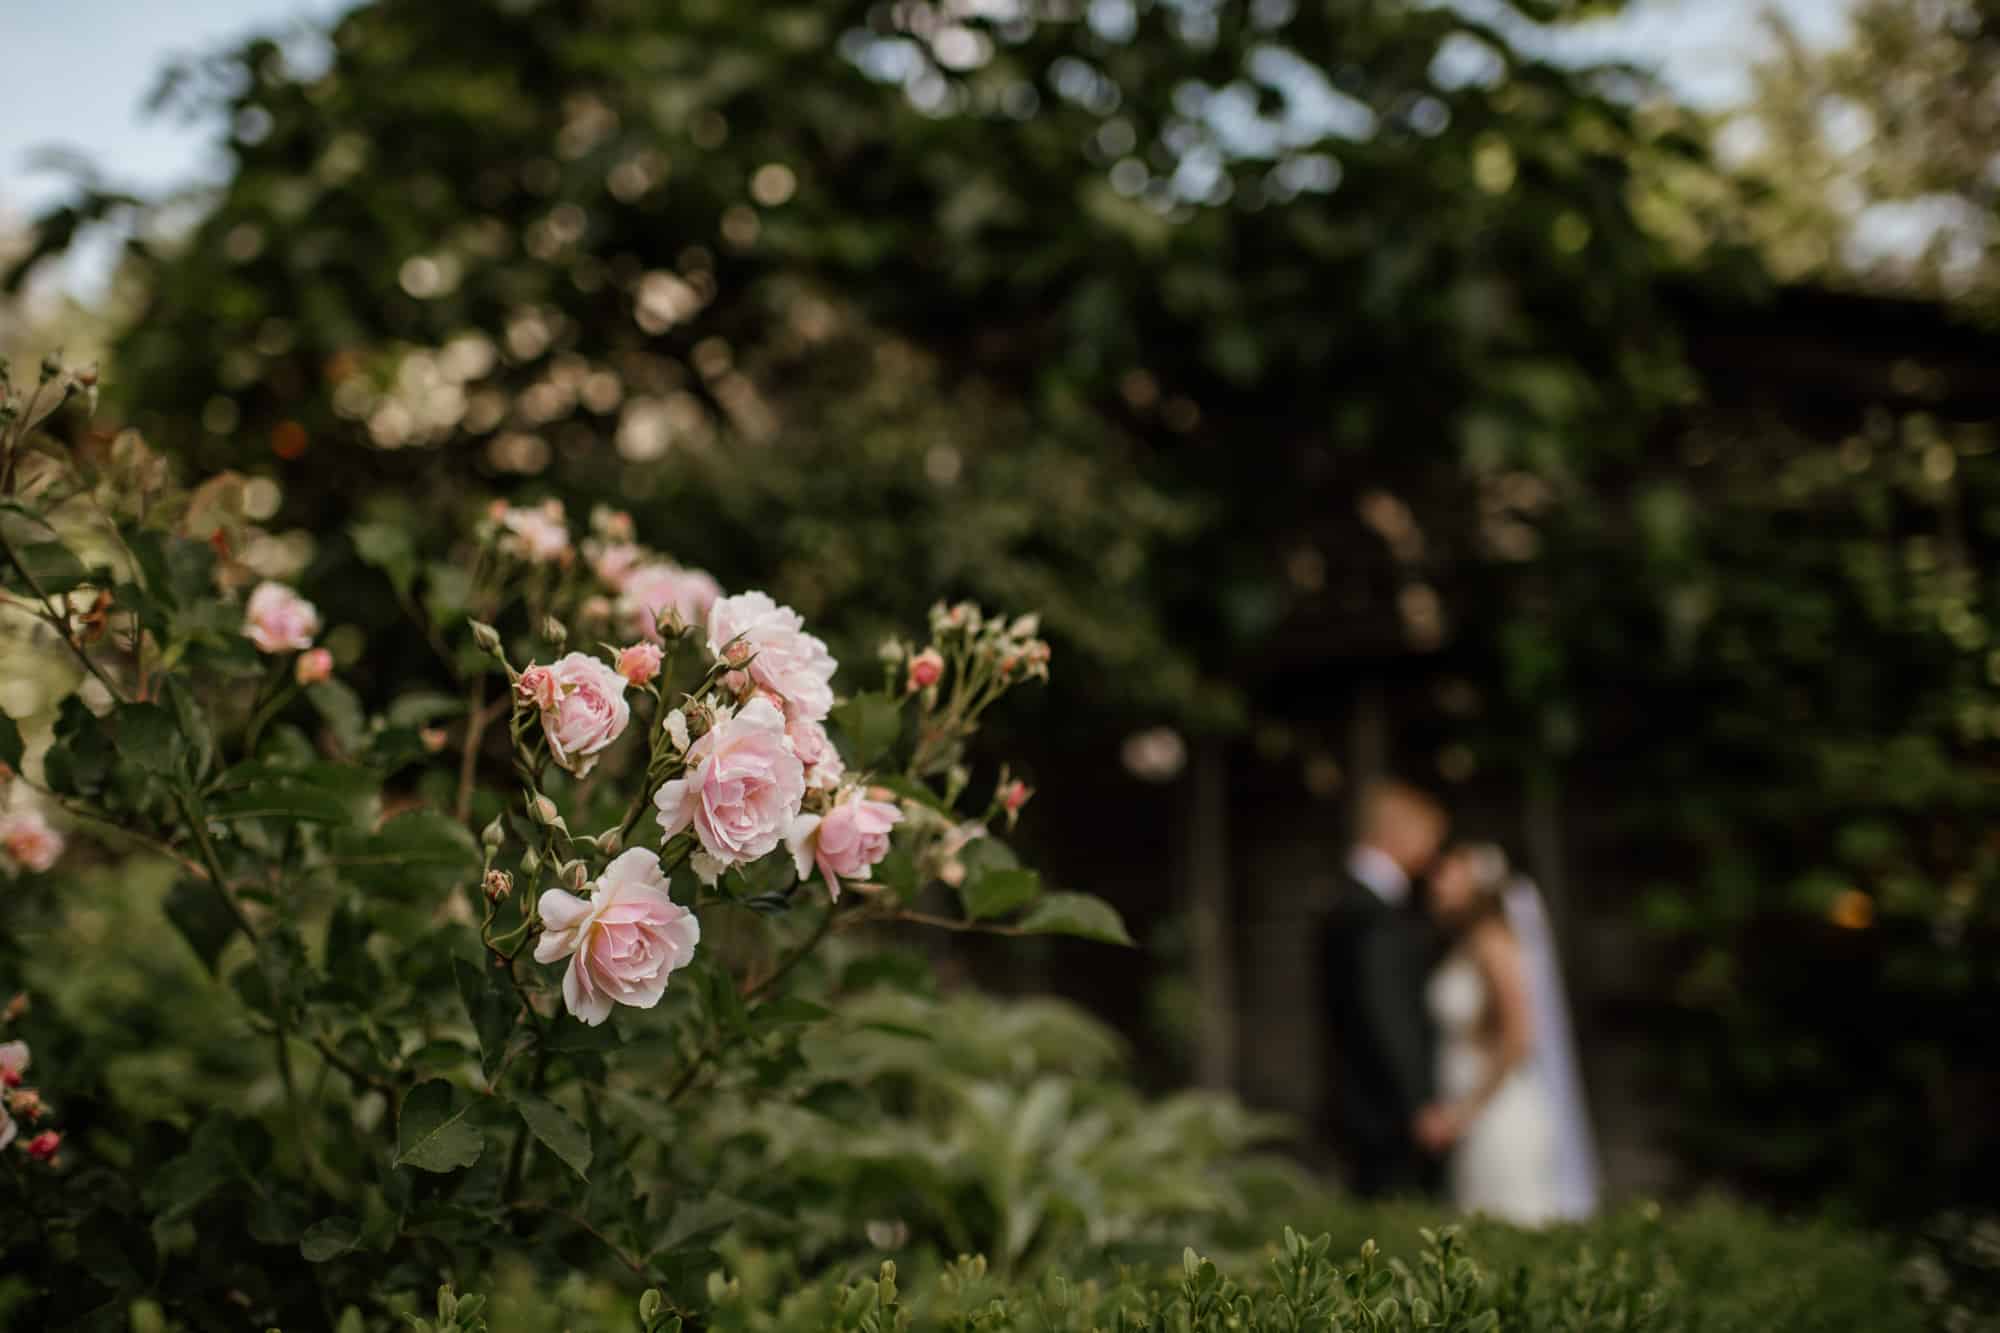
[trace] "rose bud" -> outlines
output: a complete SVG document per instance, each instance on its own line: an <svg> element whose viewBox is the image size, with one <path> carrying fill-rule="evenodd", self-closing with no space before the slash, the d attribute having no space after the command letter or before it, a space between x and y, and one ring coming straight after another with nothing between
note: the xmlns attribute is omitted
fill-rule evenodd
<svg viewBox="0 0 2000 1333"><path fill-rule="evenodd" d="M19 1041L0 1044L0 1086L10 1089L21 1087L23 1076L32 1061L27 1043Z"/></svg>
<svg viewBox="0 0 2000 1333"><path fill-rule="evenodd" d="M506 899L513 891L513 878L506 870L490 869L485 872L482 883L483 892L489 900L497 902Z"/></svg>
<svg viewBox="0 0 2000 1333"><path fill-rule="evenodd" d="M448 735L444 728L428 727L419 729L419 740L428 753L438 753L444 749L448 741Z"/></svg>
<svg viewBox="0 0 2000 1333"><path fill-rule="evenodd" d="M660 647L650 642L641 642L624 647L617 655L615 668L632 686L644 686L650 684L660 673L663 657Z"/></svg>
<svg viewBox="0 0 2000 1333"><path fill-rule="evenodd" d="M331 653L323 648L313 648L303 653L296 659L294 672L297 683L301 686L308 686L324 682L332 676L334 663Z"/></svg>
<svg viewBox="0 0 2000 1333"><path fill-rule="evenodd" d="M928 647L910 659L908 674L908 689L912 692L935 685L942 677L945 664L942 656L935 647Z"/></svg>
<svg viewBox="0 0 2000 1333"><path fill-rule="evenodd" d="M1033 790L1018 779L1011 782L1004 790L1002 796L1003 806L1008 814L1015 814L1026 804L1033 794Z"/></svg>
<svg viewBox="0 0 2000 1333"><path fill-rule="evenodd" d="M25 1151L35 1160L47 1163L53 1161L60 1147L61 1135L53 1130L46 1130L36 1135L25 1144Z"/></svg>

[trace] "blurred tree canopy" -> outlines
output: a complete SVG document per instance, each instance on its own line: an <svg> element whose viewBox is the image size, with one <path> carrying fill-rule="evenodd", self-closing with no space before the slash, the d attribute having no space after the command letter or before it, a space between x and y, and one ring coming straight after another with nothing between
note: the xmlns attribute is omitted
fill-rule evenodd
<svg viewBox="0 0 2000 1333"><path fill-rule="evenodd" d="M1489 767L1545 784L1567 768L1613 773L1635 864L1659 870L1647 920L1685 948L1664 1009L1685 1018L1681 1082L1712 1157L1780 1190L1816 1189L1877 1135L1901 1136L1867 1173L1878 1203L1936 1125L1962 1126L1978 1021L2000 981L1966 946L1994 919L1990 719L2000 715L1987 639L1999 484L1983 430L1906 410L1806 431L1757 418L1703 423L1681 338L1691 291L1721 320L1762 283L1758 187L1715 172L1702 136L1631 70L1552 65L1510 36L1608 7L1552 0L1442 7L1383 0L838 0L746 6L726 0L374 0L315 38L257 41L176 72L162 104L224 111L234 172L214 197L145 210L127 264L141 300L109 381L137 426L203 467L236 466L278 481L285 520L320 534L319 560L356 566L349 622L386 624L347 531L407 531L411 559L434 558L441 511L498 488L628 505L652 539L731 584L762 583L813 618L859 626L843 657L940 594L1043 608L1063 662L1050 706L1097 728L1162 716L1214 729L1285 711L1288 673L1350 658L1476 682L1477 717L1455 720ZM90 189L44 225L41 254L133 201ZM1923 1182L1936 1195L1992 1144L1969 1130Z"/></svg>
<svg viewBox="0 0 2000 1333"><path fill-rule="evenodd" d="M1858 0L1848 11L1849 36L1832 50L1815 50L1778 17L1769 20L1778 51L1755 71L1752 100L1729 118L1720 143L1726 157L1754 187L1743 207L1748 227L1780 276L1826 278L1990 305L2000 293L2000 233L1993 225L2000 123L1992 89L2000 73L2000 7L1986 0Z"/></svg>
<svg viewBox="0 0 2000 1333"><path fill-rule="evenodd" d="M1523 56L1497 28L1449 9L1397 4L772 4L382 0L342 18L324 42L255 42L170 77L164 104L226 110L236 171L217 198L152 219L132 257L150 298L118 351L123 393L149 434L211 465L251 466L283 482L288 516L323 527L384 482L426 505L512 478L628 502L687 559L733 579L767 580L811 616L868 606L887 618L944 589L1047 606L1058 641L1093 665L1096 703L1226 722L1244 711L1245 659L1325 591L1315 528L1329 509L1351 517L1361 485L1450 497L1524 473L1562 480L1636 443L1646 412L1678 391L1672 333L1653 305L1660 249L1634 216L1646 159L1697 156L1693 142L1641 130L1623 72L1573 72ZM725 526L688 530L673 499L693 485L724 497ZM130 201L89 193L44 228L50 242ZM1534 2L1505 17L1548 21L1593 7Z"/></svg>

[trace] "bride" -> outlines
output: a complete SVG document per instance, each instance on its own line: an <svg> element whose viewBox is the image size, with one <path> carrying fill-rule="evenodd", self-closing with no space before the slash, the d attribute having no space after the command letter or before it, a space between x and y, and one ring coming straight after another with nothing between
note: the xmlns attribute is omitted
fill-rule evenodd
<svg viewBox="0 0 2000 1333"><path fill-rule="evenodd" d="M1414 1129L1419 1142L1432 1152L1447 1153L1451 1201L1459 1208L1530 1226L1550 1221L1567 1212L1559 1192L1557 1136L1551 1100L1534 1058L1537 1033L1529 970L1503 898L1508 878L1505 857L1496 846L1457 847L1438 864L1429 886L1429 907L1449 946L1429 981L1426 1001L1438 1035L1436 1079L1439 1100L1420 1112Z"/></svg>

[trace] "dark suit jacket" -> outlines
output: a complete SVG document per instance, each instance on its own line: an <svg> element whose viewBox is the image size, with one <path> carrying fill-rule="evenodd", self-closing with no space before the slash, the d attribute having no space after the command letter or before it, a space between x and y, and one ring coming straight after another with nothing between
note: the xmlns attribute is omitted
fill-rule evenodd
<svg viewBox="0 0 2000 1333"><path fill-rule="evenodd" d="M1435 952L1433 930L1414 901L1393 907L1343 870L1324 926L1322 955L1326 1007L1333 1044L1330 1063L1334 1135L1350 1162L1353 1188L1365 1196L1428 1192L1436 1182L1436 1162L1416 1146L1409 1131L1416 1112L1433 1098L1434 1039L1426 1013L1424 990Z"/></svg>

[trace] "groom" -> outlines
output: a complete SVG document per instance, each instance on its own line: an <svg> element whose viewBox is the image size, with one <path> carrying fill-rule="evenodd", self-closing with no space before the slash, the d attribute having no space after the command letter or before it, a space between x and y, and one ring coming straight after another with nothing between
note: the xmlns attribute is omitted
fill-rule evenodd
<svg viewBox="0 0 2000 1333"><path fill-rule="evenodd" d="M1332 1038L1333 1119L1354 1192L1368 1198L1431 1192L1437 1178L1437 1161L1419 1147L1413 1134L1414 1120L1433 1095L1433 1039L1423 996L1432 959L1432 932L1414 888L1438 854L1449 825L1442 807L1426 793L1403 783L1385 780L1371 784L1362 795L1356 838L1335 891L1323 936L1324 981Z"/></svg>

